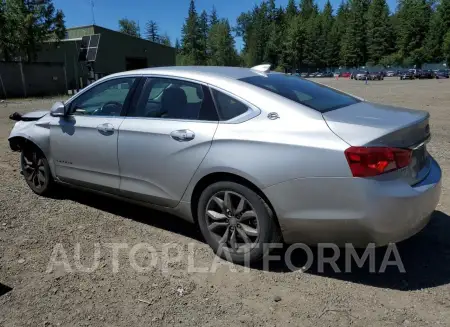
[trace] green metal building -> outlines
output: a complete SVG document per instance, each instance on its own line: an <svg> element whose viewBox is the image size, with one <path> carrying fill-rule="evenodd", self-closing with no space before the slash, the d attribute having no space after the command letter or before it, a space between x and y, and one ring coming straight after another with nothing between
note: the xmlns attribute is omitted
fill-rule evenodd
<svg viewBox="0 0 450 327"><path fill-rule="evenodd" d="M68 89L79 89L85 86L88 81L88 70L86 62L79 61L79 57L82 37L95 34L100 34L100 39L96 58L94 66L96 77L102 77L109 74L129 70L149 67L166 66L171 66L175 65L176 59L176 52L174 48L163 45L143 39L134 37L112 30L95 25L89 25L80 27L68 28L66 38L58 43L48 41L38 55L37 62L53 62L64 63L65 67L66 82Z"/></svg>

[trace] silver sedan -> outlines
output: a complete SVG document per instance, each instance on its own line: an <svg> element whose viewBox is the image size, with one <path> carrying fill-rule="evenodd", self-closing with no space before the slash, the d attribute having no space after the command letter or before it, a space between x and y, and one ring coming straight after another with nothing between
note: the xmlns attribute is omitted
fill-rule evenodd
<svg viewBox="0 0 450 327"><path fill-rule="evenodd" d="M355 246L363 246L372 242L379 245L400 241L413 235L426 225L439 200L441 188L441 169L425 148L430 137L429 113L371 103L359 98L298 77L271 72L265 64L250 69L225 67L176 67L147 69L110 75L90 85L64 103L56 103L51 110L11 116L16 122L9 138L11 150L21 151L21 169L27 183L35 193L43 195L53 191L57 185L70 185L142 204L170 212L198 225L206 241L217 253L236 262L260 260L269 250L264 244L282 241L310 243L331 242L340 245L351 243Z"/></svg>

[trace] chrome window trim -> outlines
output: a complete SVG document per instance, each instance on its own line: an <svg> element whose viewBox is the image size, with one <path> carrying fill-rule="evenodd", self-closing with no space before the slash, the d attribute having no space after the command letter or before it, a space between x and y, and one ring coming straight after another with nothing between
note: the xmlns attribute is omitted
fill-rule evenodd
<svg viewBox="0 0 450 327"><path fill-rule="evenodd" d="M144 78L162 78L169 79L180 80L192 83L199 84L206 86L208 86L208 84L202 81L201 81L194 79L182 77L175 76L171 75L157 74L144 74L140 76Z"/></svg>

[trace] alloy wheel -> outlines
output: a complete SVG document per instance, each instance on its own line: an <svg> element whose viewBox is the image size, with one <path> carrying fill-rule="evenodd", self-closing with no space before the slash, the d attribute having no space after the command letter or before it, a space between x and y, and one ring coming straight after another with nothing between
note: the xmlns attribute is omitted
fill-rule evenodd
<svg viewBox="0 0 450 327"><path fill-rule="evenodd" d="M23 172L24 176L36 189L40 189L44 187L46 180L46 174L44 164L42 157L40 157L36 151L32 151L24 153L23 160Z"/></svg>
<svg viewBox="0 0 450 327"><path fill-rule="evenodd" d="M257 244L259 237L259 229L258 216L252 205L243 195L230 191L220 191L212 196L209 200L207 204L205 213L206 217L207 227L209 231L218 241L220 246L224 246L237 253L243 253L249 251Z"/></svg>

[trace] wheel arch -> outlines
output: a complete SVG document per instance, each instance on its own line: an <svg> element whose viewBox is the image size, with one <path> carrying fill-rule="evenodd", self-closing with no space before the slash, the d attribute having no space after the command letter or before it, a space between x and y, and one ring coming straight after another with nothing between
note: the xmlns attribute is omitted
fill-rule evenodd
<svg viewBox="0 0 450 327"><path fill-rule="evenodd" d="M55 177L55 171L52 158L49 155L48 147L44 143L44 145L30 137L27 135L20 134L12 136L8 139L11 150L17 152L22 152L23 149L28 146L33 146L37 148L46 158L49 164L50 170L54 179Z"/></svg>
<svg viewBox="0 0 450 327"><path fill-rule="evenodd" d="M30 146L34 146L37 148L45 155L45 152L39 144L33 140L29 138L22 135L17 135L19 136L15 136L8 139L10 147L12 151L21 152L25 147Z"/></svg>
<svg viewBox="0 0 450 327"><path fill-rule="evenodd" d="M270 210L274 220L278 228L280 227L276 212L270 201L264 193L259 187L249 180L239 175L233 173L225 172L215 172L204 176L198 181L193 189L190 201L191 212L195 224L198 224L198 219L197 215L198 207L198 202L201 195L204 190L210 185L214 183L224 181L228 181L238 183L247 187L253 191L261 197L266 203Z"/></svg>

